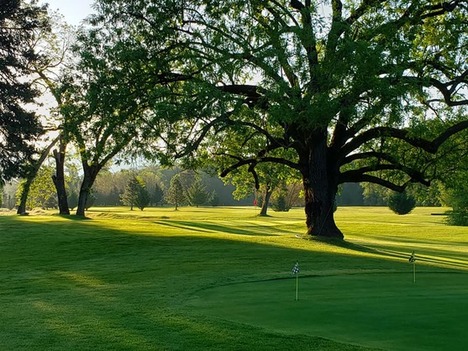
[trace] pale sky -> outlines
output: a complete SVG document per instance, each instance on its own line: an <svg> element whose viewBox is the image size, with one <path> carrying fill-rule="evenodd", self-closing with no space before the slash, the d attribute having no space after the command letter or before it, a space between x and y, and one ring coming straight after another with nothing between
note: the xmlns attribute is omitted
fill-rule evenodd
<svg viewBox="0 0 468 351"><path fill-rule="evenodd" d="M72 25L79 25L81 21L94 11L91 8L91 6L94 1L95 0L42 0L43 3L48 3L51 10L56 10L64 16L66 22Z"/></svg>

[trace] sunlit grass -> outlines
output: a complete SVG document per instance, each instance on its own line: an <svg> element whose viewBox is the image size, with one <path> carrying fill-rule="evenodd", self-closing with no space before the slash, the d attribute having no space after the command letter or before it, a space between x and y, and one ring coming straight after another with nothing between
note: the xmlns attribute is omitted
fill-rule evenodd
<svg viewBox="0 0 468 351"><path fill-rule="evenodd" d="M271 217L258 217L258 208L182 208L178 211L156 208L134 211L122 208L91 208L85 221L49 214L25 216L0 216L0 266L2 317L0 344L6 350L360 350L367 346L400 350L437 349L438 343L416 338L429 330L440 343L446 342L453 349L467 340L457 336L457 331L468 327L468 321L462 312L467 309L468 228L445 226L443 216L431 216L432 212L443 213L441 209L418 208L408 216L397 216L385 208L340 208L335 215L347 241L339 245L300 238L305 233L303 209L294 209L287 213L271 212ZM301 299L297 303L292 300L291 267L297 259L301 266ZM412 269L407 257L414 250L417 255L418 284L412 284ZM412 317L404 319L408 310ZM434 318L424 318L428 312Z"/></svg>

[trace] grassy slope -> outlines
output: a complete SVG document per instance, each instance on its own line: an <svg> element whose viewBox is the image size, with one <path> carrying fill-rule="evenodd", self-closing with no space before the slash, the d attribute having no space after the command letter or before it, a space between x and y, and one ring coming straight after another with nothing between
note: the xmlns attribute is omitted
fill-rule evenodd
<svg viewBox="0 0 468 351"><path fill-rule="evenodd" d="M295 235L304 231L302 210L274 214L269 218L258 218L254 209L184 209L180 211L149 209L142 212L128 212L124 209L92 210L89 214L92 220L80 221L53 216L0 216L0 267L2 318L0 329L0 344L4 350L270 350L275 349L366 350L357 344L399 349L399 342L383 340L376 321L392 329L391 337L406 343L408 327L396 325L404 311L413 309L417 299L421 324L415 327L423 333L439 325L423 315L434 303L437 308L466 304L466 285L460 285L459 277L465 277L468 269L468 233L466 229L441 225L441 216L430 216L430 210L418 209L413 215L398 217L385 209L345 208L338 210L337 219L349 242L342 246L297 239ZM297 259L301 264L301 299L298 303L290 299L290 269ZM406 282L408 269L407 256L412 249L418 253L418 289ZM432 272L463 272L455 274L443 274L445 287L462 287L451 295L433 284ZM380 306L386 293L388 308L366 319L365 305ZM453 308L442 314L444 322L453 324L462 308ZM410 296L393 309L400 293ZM457 323L461 330L468 327L466 317ZM384 324L381 313L395 316ZM426 299L435 293L441 301ZM448 329L448 339L457 330ZM346 343L340 344L328 339L336 339Z"/></svg>

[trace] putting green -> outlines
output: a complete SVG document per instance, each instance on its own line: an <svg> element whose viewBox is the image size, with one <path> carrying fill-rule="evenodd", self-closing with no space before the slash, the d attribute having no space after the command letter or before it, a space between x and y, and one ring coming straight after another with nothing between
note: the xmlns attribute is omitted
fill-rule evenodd
<svg viewBox="0 0 468 351"><path fill-rule="evenodd" d="M299 276L299 300L295 301L295 277L263 281L248 282L215 287L200 291L187 301L186 306L195 312L286 333L315 335L339 341L390 350L465 350L468 344L468 277L467 273L445 272L426 272L418 274L414 284L412 273L374 272L373 273L339 274L320 276Z"/></svg>

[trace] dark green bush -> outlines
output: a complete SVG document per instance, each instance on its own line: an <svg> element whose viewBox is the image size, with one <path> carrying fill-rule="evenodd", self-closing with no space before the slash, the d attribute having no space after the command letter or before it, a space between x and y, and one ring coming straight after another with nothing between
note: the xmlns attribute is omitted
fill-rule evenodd
<svg viewBox="0 0 468 351"><path fill-rule="evenodd" d="M405 193L400 193L394 192L389 196L388 201L388 205L391 210L397 214L402 215L410 213L415 207L416 203L415 199L412 196Z"/></svg>

